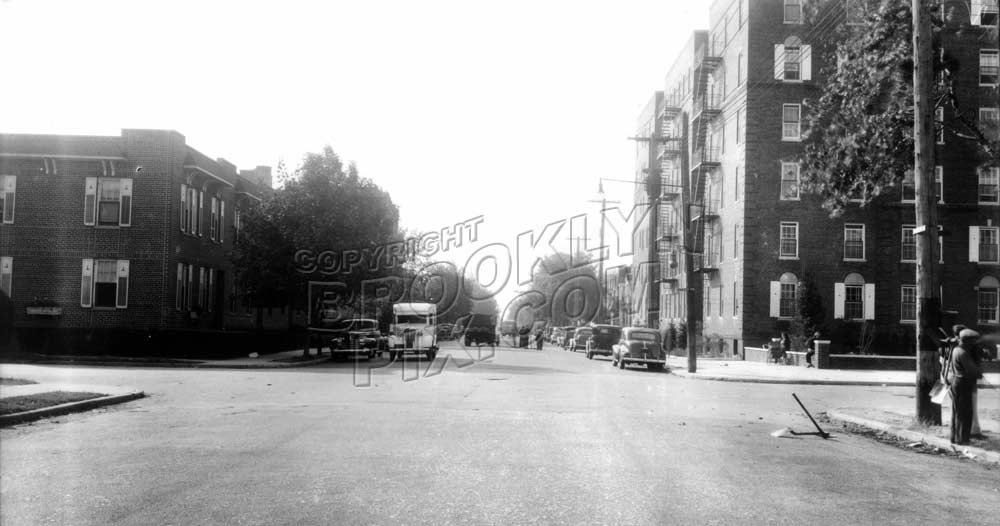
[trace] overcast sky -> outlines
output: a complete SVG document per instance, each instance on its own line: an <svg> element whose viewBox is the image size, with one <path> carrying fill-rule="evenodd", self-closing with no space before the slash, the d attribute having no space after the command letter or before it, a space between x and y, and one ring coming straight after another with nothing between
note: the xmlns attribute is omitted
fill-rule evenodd
<svg viewBox="0 0 1000 526"><path fill-rule="evenodd" d="M161 128L181 131L190 145L211 157L224 157L242 169L284 161L293 168L304 153L328 144L389 192L401 210L403 228L430 231L483 214L482 241L514 244L517 233L594 210L599 177L633 179L635 147L629 140L641 111L693 29L707 28L709 2L696 0L541 1L409 0L225 2L196 1L0 0L0 44L5 68L0 90L0 133L117 134L121 128ZM631 203L632 184L605 183L608 198Z"/></svg>

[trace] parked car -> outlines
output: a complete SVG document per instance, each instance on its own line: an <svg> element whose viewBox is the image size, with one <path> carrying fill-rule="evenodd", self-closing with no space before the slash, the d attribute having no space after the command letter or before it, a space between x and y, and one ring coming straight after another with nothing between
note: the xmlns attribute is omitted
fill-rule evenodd
<svg viewBox="0 0 1000 526"><path fill-rule="evenodd" d="M453 333L454 325L450 323L442 323L438 325L438 340L440 341L453 339Z"/></svg>
<svg viewBox="0 0 1000 526"><path fill-rule="evenodd" d="M380 332L377 321L373 319L355 318L328 323L326 332L328 336L327 342L333 355L355 355L370 358L385 347L387 342Z"/></svg>
<svg viewBox="0 0 1000 526"><path fill-rule="evenodd" d="M621 340L622 328L618 326L601 324L592 326L592 336L588 341L586 347L586 355L588 359L592 359L594 355L610 356L613 350L613 346Z"/></svg>
<svg viewBox="0 0 1000 526"><path fill-rule="evenodd" d="M497 345L497 340L496 325L494 317L487 314L479 314L473 313L459 319L458 323L462 324L463 328L461 336L461 340L466 346L479 345Z"/></svg>
<svg viewBox="0 0 1000 526"><path fill-rule="evenodd" d="M646 364L648 369L654 371L662 370L666 362L659 332L655 329L635 327L628 327L623 330L620 341L613 346L612 355L612 365L624 369L627 364L634 363Z"/></svg>
<svg viewBox="0 0 1000 526"><path fill-rule="evenodd" d="M573 336L570 341L569 350L575 352L579 349L586 349L588 343L593 334L593 331L591 327L579 327L574 332Z"/></svg>

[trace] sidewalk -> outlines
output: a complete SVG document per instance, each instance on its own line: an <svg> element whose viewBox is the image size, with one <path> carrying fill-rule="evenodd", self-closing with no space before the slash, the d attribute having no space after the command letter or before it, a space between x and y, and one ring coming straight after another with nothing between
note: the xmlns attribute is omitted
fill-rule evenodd
<svg viewBox="0 0 1000 526"><path fill-rule="evenodd" d="M672 374L687 378L707 380L761 383L819 385L895 386L913 386L915 382L915 371L854 370L821 369L738 360L698 359L696 373L687 372L687 357L667 356L667 366ZM987 373L984 379L980 381L980 389L1000 389L1000 373Z"/></svg>
<svg viewBox="0 0 1000 526"><path fill-rule="evenodd" d="M827 411L827 417L831 422L849 429L857 426L907 442L911 448L937 448L939 452L951 453L992 463L1000 463L1000 373L987 373L980 383L978 414L984 438L974 440L971 446L952 446L949 440L950 404L942 405L942 426L921 426L914 422L914 408L911 398L900 398L874 400L864 407L833 408ZM698 359L696 373L687 372L687 357L668 356L667 363L671 374L688 379L775 384L914 387L915 383L915 371L848 370L821 369L736 360Z"/></svg>
<svg viewBox="0 0 1000 526"><path fill-rule="evenodd" d="M282 368L303 367L325 362L331 359L329 353L319 355L313 350L310 360L301 360L303 351L299 349L262 355L256 358L245 356L235 358L218 360L201 360L166 358L139 358L108 356L93 356L49 355L31 354L9 357L3 361L9 363L22 363L40 365L107 366L126 367L214 368L254 369L261 368Z"/></svg>

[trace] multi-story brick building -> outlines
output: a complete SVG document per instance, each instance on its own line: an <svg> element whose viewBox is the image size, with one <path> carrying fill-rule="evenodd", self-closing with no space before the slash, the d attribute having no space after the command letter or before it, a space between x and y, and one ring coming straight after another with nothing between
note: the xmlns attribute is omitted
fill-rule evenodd
<svg viewBox="0 0 1000 526"><path fill-rule="evenodd" d="M241 210L258 201L271 187L271 170L264 165L244 172L223 159L211 159L186 144L184 136L174 131L125 129L120 136L0 135L0 175L3 185L3 221L0 227L0 256L2 260L2 288L13 304L14 322L20 334L74 342L108 338L125 332L150 334L170 330L217 330L253 326L251 314L234 294L233 268L229 259Z"/></svg>
<svg viewBox="0 0 1000 526"><path fill-rule="evenodd" d="M689 308L707 347L725 354L737 354L745 343L757 344L792 326L806 282L824 313L822 327L841 351L864 347L862 335L874 335L873 350L912 349L916 319L914 191L912 179L878 197L867 207L853 206L832 220L818 197L800 190L799 162L803 154L805 100L821 94L823 61L838 26L857 23L863 32L863 0L827 3L824 11L806 17L801 0L715 0L710 9L710 31L695 33L668 73L658 114L661 124L659 160L661 192L660 216L661 327L686 321ZM1000 277L998 243L1000 168L979 168L972 142L942 132L937 145L939 221L944 232L941 254L942 304L952 319L988 333L1000 329L997 297ZM984 129L997 133L997 84L996 1L949 2L967 8L968 18L952 17L948 23L967 25L962 32L945 34L943 45L964 66L955 73L958 98L975 113ZM678 263L687 251L691 256L689 273ZM943 108L937 118L951 119L950 108ZM680 227L686 211L689 228Z"/></svg>

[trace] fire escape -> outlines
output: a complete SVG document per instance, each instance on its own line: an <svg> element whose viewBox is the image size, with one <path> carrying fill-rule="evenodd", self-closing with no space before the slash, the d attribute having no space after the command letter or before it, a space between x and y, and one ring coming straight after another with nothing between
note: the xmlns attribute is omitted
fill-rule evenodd
<svg viewBox="0 0 1000 526"><path fill-rule="evenodd" d="M686 138L683 132L683 127L678 121L683 115L680 101L669 97L664 99L662 107L658 117L661 122L661 139L658 148L657 160L659 164L661 180L660 189L660 211L657 232L658 252L660 275L659 282L674 285L678 281L681 269L678 258L682 257L680 247L684 239L681 232L683 225L679 218L679 212L683 206L682 156L686 148Z"/></svg>
<svg viewBox="0 0 1000 526"><path fill-rule="evenodd" d="M693 113L690 125L693 155L690 164L689 188L690 192L691 247L693 258L693 271L705 273L706 279L709 273L718 272L720 247L720 204L718 187L714 184L721 161L721 141L719 136L713 132L717 118L722 114L723 96L722 90L714 79L722 64L722 43L709 39L695 55L694 76L696 83Z"/></svg>

